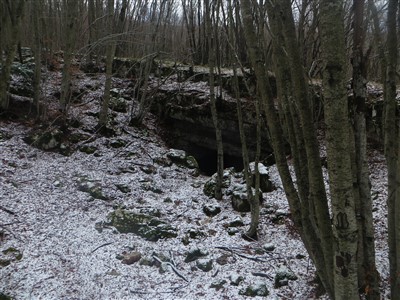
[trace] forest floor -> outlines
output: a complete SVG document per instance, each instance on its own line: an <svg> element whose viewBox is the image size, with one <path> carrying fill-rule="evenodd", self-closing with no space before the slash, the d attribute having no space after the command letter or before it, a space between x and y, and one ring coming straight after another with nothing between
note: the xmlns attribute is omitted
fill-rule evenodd
<svg viewBox="0 0 400 300"><path fill-rule="evenodd" d="M269 167L270 178L277 189L264 195L258 241L246 241L240 235L250 224L250 214L235 212L227 196L220 202L203 195L203 187L209 177L195 174L188 168L174 164L159 164L170 150L160 137L156 120L149 115L142 128L128 127L126 113L115 113L114 119L119 133L110 138L92 132L85 143L96 148L92 155L77 150L66 156L54 151L42 151L25 141L33 126L30 121L0 120L0 293L19 299L248 299L250 296L240 295L250 286L265 285L269 292L267 299L326 299L318 294L318 286L315 280L315 269L294 228L276 167ZM386 169L383 154L372 149L369 153L376 238L376 261L381 277L383 298L388 299L388 274L386 208ZM149 241L133 233L120 233L114 227L105 225L109 215L118 208L142 213L158 210L159 218L176 229L176 237ZM81 103L71 106L71 115L82 124L77 128L72 128L70 133L89 135L85 128L94 128L97 123L98 102L90 98L96 93L101 94L101 83L97 88L82 98ZM211 271L203 271L197 261L185 262L188 252L197 248L207 254L204 259L212 262ZM122 258L131 253L138 253L143 258L165 262L151 266L139 262L128 263ZM101 191L104 199L97 199L81 188L82 179L92 183ZM275 284L276 275L282 271L294 273L297 279L286 281L287 285L277 288ZM211 205L222 207L221 212L213 217L206 216L202 207ZM243 226L237 225L237 232L230 227L233 221L243 221ZM104 75L85 80L103 82ZM119 148L114 148L115 142L124 144ZM46 130L55 125L50 123Z"/></svg>

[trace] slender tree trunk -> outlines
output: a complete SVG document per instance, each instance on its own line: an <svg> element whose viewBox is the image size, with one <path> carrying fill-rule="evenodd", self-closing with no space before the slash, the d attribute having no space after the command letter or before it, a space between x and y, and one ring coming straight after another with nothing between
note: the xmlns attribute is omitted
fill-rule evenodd
<svg viewBox="0 0 400 300"><path fill-rule="evenodd" d="M115 37L113 37L114 31L114 0L108 0L107 7L107 12L108 16L107 17L108 21L107 22L108 26L109 34L107 45L106 56L106 78L103 97L102 106L100 111L99 120L99 127L106 126L108 121L108 111L110 99L110 94L112 79L112 65L116 46Z"/></svg>
<svg viewBox="0 0 400 300"><path fill-rule="evenodd" d="M319 269L325 278L322 281L329 295L331 292L329 283L333 281L333 275L331 271L333 267L332 254L332 230L329 216L329 212L319 155L319 147L313 122L313 115L311 109L308 88L303 69L301 56L299 50L290 0L285 0L281 1L272 1L267 4L268 11L272 14L274 10L281 12L281 29L283 32L287 54L290 68L294 99L299 114L301 130L301 134L305 148L305 153L306 159L303 163L308 164L301 170L308 169L302 175L308 178L300 179L309 183L308 199L301 199L308 204L308 217L318 235L321 244L323 257L324 261L320 263L316 262L317 266L326 270ZM281 34L275 30L274 35Z"/></svg>
<svg viewBox="0 0 400 300"><path fill-rule="evenodd" d="M346 68L343 19L343 3L339 0L320 0L320 27L323 55L325 66L323 74L325 121L327 126L326 135L330 185L333 219L334 247L334 291L336 300L358 299L357 248L358 233L353 192L351 162L349 144L350 144L346 79Z"/></svg>
<svg viewBox="0 0 400 300"><path fill-rule="evenodd" d="M71 93L71 66L76 36L77 10L77 5L76 1L72 0L64 0L63 5L66 11L65 24L65 30L66 38L64 50L64 64L62 72L62 76L60 101L60 107L62 112L67 115L68 111L68 107L70 103Z"/></svg>
<svg viewBox="0 0 400 300"><path fill-rule="evenodd" d="M391 294L392 299L397 299L400 294L400 200L399 186L400 175L399 168L400 166L398 149L399 145L397 124L396 117L396 70L398 62L398 58L396 17L398 12L398 0L389 0L387 22L388 33L387 46L387 70L385 92L385 102L386 100L384 129L385 137L385 153L388 171L388 197L387 201L388 211L388 235L389 251Z"/></svg>
<svg viewBox="0 0 400 300"><path fill-rule="evenodd" d="M211 4L208 0L205 0L204 2L206 13L207 33L208 37L209 53L208 59L209 69L210 100L211 111L216 135L217 157L217 175L215 193L215 197L218 201L222 199L223 166L223 150L222 135L220 126L218 118L217 107L216 103L215 90L214 75L216 47L215 42L215 38L213 32L213 22L212 18L215 17L215 5L214 0L211 0ZM213 9L210 9L212 5Z"/></svg>
<svg viewBox="0 0 400 300"><path fill-rule="evenodd" d="M355 189L356 208L358 217L359 242L358 259L359 285L361 290L365 292L368 299L380 299L379 282L379 275L376 269L375 260L374 231L373 225L372 206L368 166L366 149L367 147L365 109L365 104L367 96L366 79L366 67L363 48L365 39L364 22L364 0L353 0L353 8L354 12L353 25L353 54L352 58L353 72L352 86L354 98L354 128L356 180Z"/></svg>
<svg viewBox="0 0 400 300"><path fill-rule="evenodd" d="M255 31L254 26L251 8L252 6L250 0L240 0L241 5L240 7L243 18L243 24L250 60L255 72L263 113L265 114L268 125L270 131L271 141L277 165L292 214L297 217L300 212L299 197L293 183L286 160L285 143L283 136L283 131L280 125L273 98L272 92L265 67L264 62ZM301 219L297 218L294 218L295 225L301 228Z"/></svg>
<svg viewBox="0 0 400 300"><path fill-rule="evenodd" d="M0 22L1 41L2 45L0 49L4 51L5 55L1 52L0 53L1 70L0 79L0 110L7 110L9 107L9 100L8 91L10 80L11 70L11 66L15 56L17 48L17 44L19 36L21 19L22 19L25 2L25 0L13 1L9 0L5 0L2 2L1 23Z"/></svg>
<svg viewBox="0 0 400 300"><path fill-rule="evenodd" d="M41 39L40 20L40 11L42 8L42 4L40 0L37 0L32 3L33 7L33 12L34 34L34 41L35 39L34 46L35 65L34 78L34 93L33 104L36 111L36 114L39 119L40 113L39 109L41 93L41 84L40 86L41 80L41 44L40 37Z"/></svg>

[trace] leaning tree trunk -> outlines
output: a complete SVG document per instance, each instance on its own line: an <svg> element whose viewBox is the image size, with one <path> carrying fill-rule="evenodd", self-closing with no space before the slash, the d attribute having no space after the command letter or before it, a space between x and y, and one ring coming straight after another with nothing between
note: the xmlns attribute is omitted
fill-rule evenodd
<svg viewBox="0 0 400 300"><path fill-rule="evenodd" d="M346 62L344 38L343 13L343 2L339 0L320 0L320 28L323 58L325 66L323 74L324 102L326 129L326 138L333 220L334 248L334 255L333 259L334 267L334 289L335 299L358 299L357 248L358 233L352 182L351 160L349 147L350 143L346 81Z"/></svg>
<svg viewBox="0 0 400 300"><path fill-rule="evenodd" d="M288 60L287 64L290 68L291 78L295 108L298 114L298 118L293 111L292 118L295 123L299 117L300 123L296 123L301 129L302 143L304 147L302 155L307 159L301 161L301 176L307 177L300 180L308 184L308 188L307 195L301 199L303 204L302 209L304 222L303 226L309 226L309 222L313 227L308 229L307 236L308 240L315 241L311 246L315 255L315 263L322 282L329 295L332 294L331 282L333 281L332 264L332 230L329 216L329 212L319 155L319 147L314 126L308 90L308 84L306 81L302 61L297 42L295 25L292 12L291 0L270 1L267 6L269 15L278 14L281 20L270 20L278 23L271 27L274 31L274 36L283 35L283 44L279 47L284 47ZM315 245L316 242L321 245ZM313 230L315 234L311 232Z"/></svg>
<svg viewBox="0 0 400 300"><path fill-rule="evenodd" d="M322 177L321 167L317 168L315 163L311 167L307 160L316 160L309 155L316 155L315 151L311 147L318 148L316 140L313 147L310 143L310 134L315 134L313 126L309 123L311 131L306 133L309 137L308 144L309 151L304 151L305 147L304 131L302 126L297 102L303 102L303 119L308 115L306 122L311 122L311 110L307 108L308 96L303 93L293 92L293 77L297 77L297 86L300 84L304 86L304 77L301 66L292 67L287 54L298 56L293 48L296 41L290 3L284 14L280 14L282 8L277 1L268 3L267 7L270 29L273 35L273 57L277 79L277 86L278 94L285 120L286 128L294 164L300 201L300 213L301 225L300 232L302 240L308 252L316 267L317 274L329 296L333 296L332 247L332 239L331 226L325 223L325 229L330 238L323 238L317 224L319 219L324 217L329 220L327 205L324 213L317 216L314 202L318 199L310 196L310 188L315 190L318 185L321 190L319 194L325 194L324 187L316 184L318 175ZM314 176L312 180L313 184L311 188L309 182L310 176Z"/></svg>

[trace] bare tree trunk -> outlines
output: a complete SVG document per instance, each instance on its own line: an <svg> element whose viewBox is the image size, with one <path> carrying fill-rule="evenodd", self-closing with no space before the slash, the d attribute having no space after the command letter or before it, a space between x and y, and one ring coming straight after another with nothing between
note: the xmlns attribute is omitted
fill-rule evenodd
<svg viewBox="0 0 400 300"><path fill-rule="evenodd" d="M64 30L65 30L66 38L64 50L64 64L62 72L62 76L60 101L60 107L62 112L67 115L68 111L68 107L70 103L71 93L71 66L76 36L77 10L78 6L76 0L63 0L63 5L66 11L65 21L65 25Z"/></svg>
<svg viewBox="0 0 400 300"><path fill-rule="evenodd" d="M263 57L259 47L258 39L255 31L251 8L252 6L250 0L240 0L241 6L240 8L243 18L244 35L247 43L250 60L255 72L263 113L265 114L268 125L270 131L271 141L277 165L288 201L291 210L294 216L298 216L300 209L300 201L287 165L285 150L285 143L283 137L283 131L276 111L272 93L265 66ZM301 219L297 218L294 218L295 225L301 228Z"/></svg>
<svg viewBox="0 0 400 300"><path fill-rule="evenodd" d="M25 0L14 1L8 0L3 0L2 3L1 21L0 25L1 43L2 44L0 49L5 52L0 52L1 71L0 78L0 110L7 110L9 107L9 102L8 91L10 80L11 70L11 66L15 56L20 28L20 23L23 16L23 12Z"/></svg>
<svg viewBox="0 0 400 300"><path fill-rule="evenodd" d="M355 192L356 206L358 218L359 241L358 260L359 284L360 290L365 292L368 299L380 299L379 282L379 275L376 269L375 259L374 233L372 211L372 204L366 148L367 149L365 109L365 104L367 96L366 79L367 68L363 49L365 39L364 22L364 0L353 0L353 9L354 13L353 24L353 55L352 59L353 71L353 75L352 86L354 98L354 128L356 177Z"/></svg>
<svg viewBox="0 0 400 300"><path fill-rule="evenodd" d="M288 62L290 68L294 99L296 106L299 115L302 141L305 147L305 161L301 161L306 165L300 169L304 171L300 174L308 178L299 178L308 184L308 192L306 198L301 199L308 205L306 217L310 219L311 224L314 228L322 248L323 259L320 263L316 261L316 264L323 277L322 281L329 295L331 293L329 283L333 281L332 272L333 265L332 256L332 230L329 216L329 212L319 155L319 147L313 122L313 115L311 109L307 82L306 82L297 40L294 21L292 13L291 0L285 0L281 1L271 1L267 7L270 14L275 10L281 13L281 29L283 32L285 44L284 45L287 52ZM275 30L274 35L281 34ZM322 266L325 270L320 269Z"/></svg>
<svg viewBox="0 0 400 300"><path fill-rule="evenodd" d="M385 141L385 153L388 171L388 197L387 201L388 211L388 233L389 253L391 288L391 295L393 299L397 299L400 294L400 200L399 185L400 175L399 168L400 166L398 148L399 147L398 124L396 118L396 70L398 62L397 34L396 19L399 4L397 0L389 0L387 22L388 35L387 44L387 70L385 91L386 111L384 127Z"/></svg>
<svg viewBox="0 0 400 300"><path fill-rule="evenodd" d="M116 44L114 35L114 0L108 0L107 7L107 20L109 35L107 39L106 62L106 78L103 97L102 102L102 106L100 112L99 118L99 122L98 126L101 127L106 126L108 121L108 111L110 99L110 94L112 79L112 65L114 57L115 50Z"/></svg>
<svg viewBox="0 0 400 300"><path fill-rule="evenodd" d="M349 144L350 144L346 79L346 68L342 1L320 0L320 27L323 55L325 66L323 76L325 120L327 126L326 135L330 185L333 219L334 247L334 254L332 258L334 263L334 287L335 299L358 299L357 247L358 233L353 192L351 162Z"/></svg>
<svg viewBox="0 0 400 300"><path fill-rule="evenodd" d="M221 129L219 123L217 109L215 93L214 73L215 63L215 56L216 52L215 37L213 33L213 25L217 26L215 22L213 22L213 18L215 18L216 13L214 0L211 0L211 4L208 0L205 0L204 2L206 14L207 32L208 37L209 53L208 61L209 67L209 74L210 96L210 102L212 117L215 129L216 136L217 156L217 175L215 191L215 197L218 201L222 199L222 193L223 171L223 151L222 136Z"/></svg>
<svg viewBox="0 0 400 300"><path fill-rule="evenodd" d="M43 8L40 0L37 0L32 3L33 7L33 12L34 34L34 41L35 39L34 46L35 65L34 78L34 93L33 104L36 111L36 114L39 119L40 113L39 106L40 108L41 87L40 82L41 84L41 52L42 54L41 48L41 44L40 37L41 39L40 20L40 10Z"/></svg>

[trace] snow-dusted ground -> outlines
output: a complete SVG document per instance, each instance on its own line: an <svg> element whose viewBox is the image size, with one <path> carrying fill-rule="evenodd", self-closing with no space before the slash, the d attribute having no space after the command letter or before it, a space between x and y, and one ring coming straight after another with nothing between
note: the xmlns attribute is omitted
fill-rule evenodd
<svg viewBox="0 0 400 300"><path fill-rule="evenodd" d="M266 284L270 293L267 299L315 299L314 268L289 219L277 224L271 223L271 217L264 212L261 217L259 242L248 242L241 238L240 233L230 236L226 228L228 223L239 217L246 224L239 230L244 231L250 221L249 214L234 212L228 199L218 202L205 196L202 190L207 177L193 177L188 169L174 165L169 167L153 163L152 158L163 156L168 150L151 125L149 131L125 127L126 132L117 138L128 142L127 147L115 149L108 146L111 139L99 136L90 144L98 146L98 156L90 155L77 151L70 156L38 150L22 140L30 129L25 124L1 121L0 132L10 138L0 139L0 215L0 260L11 256L2 251L10 248L17 249L22 255L22 259L12 261L10 265L0 268L0 291L17 299L245 299L249 297L239 295L239 290L259 282ZM160 209L162 219L178 229L178 237L151 242L133 234L119 234L112 228L96 229L96 224L105 221L107 217L117 206L133 210ZM374 198L374 210L377 233L377 264L382 277L383 291L387 293L388 264L387 260L385 186L386 172L382 155L377 152L371 154L371 175ZM144 256L168 257L175 264L175 269L187 282L171 269L161 274L158 268L137 264L125 265L116 256L136 250ZM289 212L276 167L270 167L271 180L279 187L273 192L264 194L264 205ZM187 252L196 247L207 250L214 262L212 271L204 272L197 268L195 262L184 263ZM111 201L93 200L89 194L78 190L78 180L84 176L100 184L104 193ZM298 279L281 288L274 288L274 276L281 265L285 265L297 275ZM207 217L202 210L203 205L215 203L222 207L222 212L214 217ZM191 229L205 234L185 245L182 241ZM245 279L237 286L231 285L228 277L232 274L242 275ZM276 247L274 251L266 253L257 251L266 243L271 243ZM148 175L139 167L144 164L154 166L156 173ZM131 192L124 194L115 185L124 184L131 188ZM221 280L228 281L218 290L209 286ZM87 116L82 114L78 116L82 122L94 122ZM159 194L148 189L149 185L163 191ZM216 263L222 260L223 255L227 264ZM255 276L261 272L265 277Z"/></svg>

